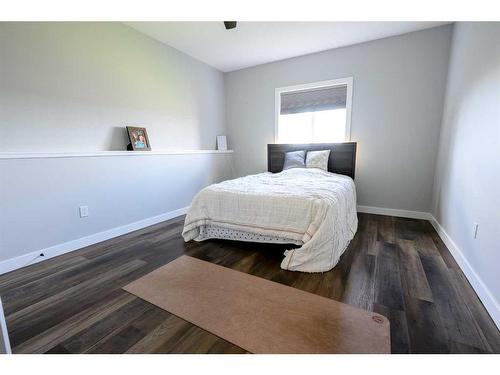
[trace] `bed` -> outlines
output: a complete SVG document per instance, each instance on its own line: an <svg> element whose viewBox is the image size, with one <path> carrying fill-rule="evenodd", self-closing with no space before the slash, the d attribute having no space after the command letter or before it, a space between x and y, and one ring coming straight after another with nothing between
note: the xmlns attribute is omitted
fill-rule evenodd
<svg viewBox="0 0 500 375"><path fill-rule="evenodd" d="M285 251L281 267L286 270L308 272L324 272L334 268L357 230L356 196L354 181L356 152L356 142L333 144L268 144L268 172L243 177L208 186L199 192L193 200L185 220L183 235L185 241L202 241L210 239L219 239L286 244L292 244L296 246ZM282 170L286 152L299 150L312 151L329 150L328 171L312 168L297 168Z"/></svg>

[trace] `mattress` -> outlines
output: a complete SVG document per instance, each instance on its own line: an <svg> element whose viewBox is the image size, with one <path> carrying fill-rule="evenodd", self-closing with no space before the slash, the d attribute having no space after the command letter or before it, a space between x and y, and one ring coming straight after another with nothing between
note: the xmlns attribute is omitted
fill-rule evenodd
<svg viewBox="0 0 500 375"><path fill-rule="evenodd" d="M308 272L323 272L333 268L353 237L357 229L356 198L354 181L349 177L312 168L294 168L276 174L268 173L257 174L226 181L206 187L195 196L186 217L183 233L184 241L194 240L201 241L210 238L234 239L261 242L294 243L302 246L285 251L281 265L283 269Z"/></svg>

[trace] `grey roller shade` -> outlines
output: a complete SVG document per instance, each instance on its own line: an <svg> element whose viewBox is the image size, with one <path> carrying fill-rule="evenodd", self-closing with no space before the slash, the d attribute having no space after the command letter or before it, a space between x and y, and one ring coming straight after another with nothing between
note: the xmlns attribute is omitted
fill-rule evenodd
<svg viewBox="0 0 500 375"><path fill-rule="evenodd" d="M281 114L289 114L337 109L346 108L347 85L340 85L338 86L320 88L309 90L281 93Z"/></svg>

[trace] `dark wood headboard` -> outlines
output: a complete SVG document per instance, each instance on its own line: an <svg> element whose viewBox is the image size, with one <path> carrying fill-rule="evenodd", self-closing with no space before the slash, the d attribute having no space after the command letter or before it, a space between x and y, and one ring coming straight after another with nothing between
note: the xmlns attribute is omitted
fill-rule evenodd
<svg viewBox="0 0 500 375"><path fill-rule="evenodd" d="M331 150L328 165L328 171L349 176L354 179L355 175L356 153L356 142L347 142L343 143L325 143L321 144L317 143L311 144L268 144L268 172L277 173L282 171L286 152L303 150L308 151Z"/></svg>

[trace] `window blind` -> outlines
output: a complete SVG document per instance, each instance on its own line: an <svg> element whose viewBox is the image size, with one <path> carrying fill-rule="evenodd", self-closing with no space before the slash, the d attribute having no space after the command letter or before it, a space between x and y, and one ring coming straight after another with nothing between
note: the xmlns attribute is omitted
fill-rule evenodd
<svg viewBox="0 0 500 375"><path fill-rule="evenodd" d="M288 92L281 93L281 103L280 114L289 114L320 111L336 109L346 108L347 85L341 85L302 91Z"/></svg>

